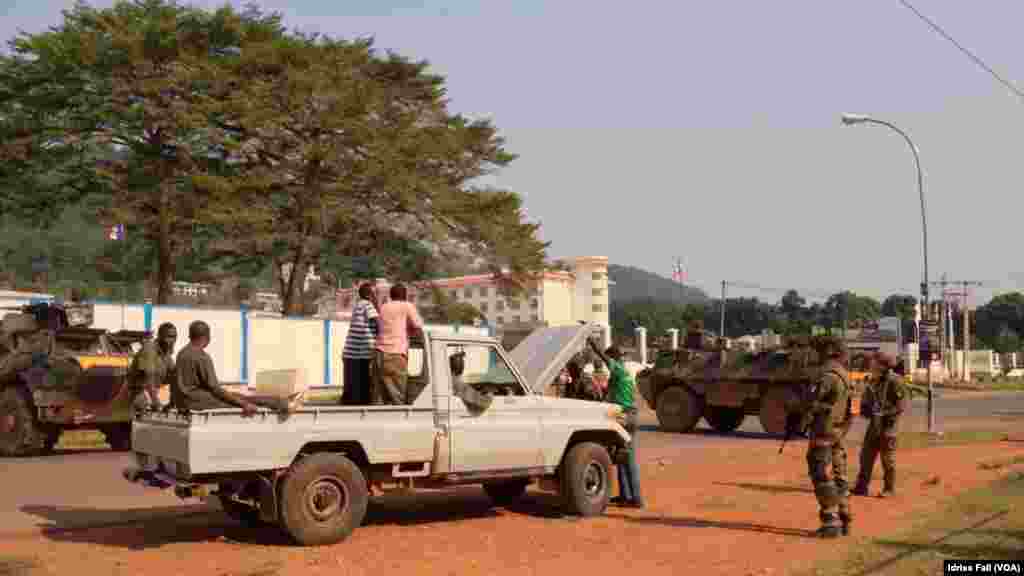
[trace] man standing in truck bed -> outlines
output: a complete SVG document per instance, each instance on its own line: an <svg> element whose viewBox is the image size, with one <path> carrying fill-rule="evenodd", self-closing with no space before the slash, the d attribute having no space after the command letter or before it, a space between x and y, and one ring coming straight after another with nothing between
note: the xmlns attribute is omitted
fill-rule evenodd
<svg viewBox="0 0 1024 576"><path fill-rule="evenodd" d="M390 301L382 305L379 312L379 335L375 345L373 373L376 384L374 394L374 403L405 405L412 403L415 399L410 397L408 386L408 364L409 332L422 332L423 322L414 305L406 300L407 296L406 287L402 284L396 284L390 288Z"/></svg>

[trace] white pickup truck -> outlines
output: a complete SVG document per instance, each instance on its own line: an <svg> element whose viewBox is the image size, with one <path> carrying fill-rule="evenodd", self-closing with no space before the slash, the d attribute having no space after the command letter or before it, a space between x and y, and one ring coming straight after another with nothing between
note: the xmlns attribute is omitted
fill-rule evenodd
<svg viewBox="0 0 1024 576"><path fill-rule="evenodd" d="M621 412L616 405L543 396L539 393L595 330L593 325L540 328L508 354L494 338L453 333L428 333L410 348L409 381L422 390L411 405L361 406L306 406L286 416L266 410L248 418L236 409L140 414L132 425L132 446L137 465L124 471L127 480L173 490L181 499L217 497L227 514L246 524L277 524L300 545L320 545L343 541L364 519L371 490L376 485L382 492L480 483L496 505L510 504L522 496L529 484L538 479L543 489L559 491L570 513L584 516L603 515L609 500L612 462L624 462L630 437L620 423ZM494 397L485 410L474 408L453 391L454 378ZM462 375L453 375L451 357L462 352Z"/></svg>

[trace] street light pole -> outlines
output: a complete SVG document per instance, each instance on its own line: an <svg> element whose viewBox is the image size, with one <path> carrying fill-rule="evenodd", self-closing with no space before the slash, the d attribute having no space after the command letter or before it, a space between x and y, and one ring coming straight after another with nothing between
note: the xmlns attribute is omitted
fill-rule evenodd
<svg viewBox="0 0 1024 576"><path fill-rule="evenodd" d="M921 209L923 244L923 254L924 278L921 284L922 307L925 318L931 319L928 290L929 282L928 259L928 247L925 202L923 187L923 178L918 149L911 139L903 130L888 122L861 115L849 114L842 114L842 124L851 125L866 123L870 123L884 126L901 135L908 144L914 156ZM931 370L930 347L929 349L929 357L925 359L928 394L927 405L929 434L935 434L934 395ZM920 352L921 331L919 329L919 356Z"/></svg>

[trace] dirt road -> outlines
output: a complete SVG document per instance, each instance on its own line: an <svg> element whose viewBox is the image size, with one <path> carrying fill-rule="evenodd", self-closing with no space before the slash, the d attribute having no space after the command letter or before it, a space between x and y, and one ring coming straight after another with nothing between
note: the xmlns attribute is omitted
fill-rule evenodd
<svg viewBox="0 0 1024 576"><path fill-rule="evenodd" d="M559 573L611 574L625 568L644 574L678 574L692 568L708 574L784 574L822 558L840 557L843 545L810 537L817 523L815 502L806 475L802 443L796 441L779 457L777 440L750 433L736 437L696 434L666 434L647 430L639 438L644 493L649 506L641 511L610 509L606 517L582 520L560 516L555 497L533 490L523 503L508 509L493 508L478 487L410 497L390 496L374 499L365 525L343 544L313 549L292 547L275 529L247 530L232 523L212 505L185 507L170 494L131 486L119 476L129 456L104 452L0 463L4 487L19 486L0 492L0 574L148 574L236 574L241 575L442 573L446 574ZM1024 456L1024 444L1004 442L983 445L951 446L899 453L900 495L897 499L855 498L855 539L892 532L951 496L1022 466L1001 464ZM993 422L992 412L1018 409L1002 396L987 404L973 404L953 423ZM1020 430L1020 417L997 421L996 426ZM850 449L850 474L856 474L858 449Z"/></svg>

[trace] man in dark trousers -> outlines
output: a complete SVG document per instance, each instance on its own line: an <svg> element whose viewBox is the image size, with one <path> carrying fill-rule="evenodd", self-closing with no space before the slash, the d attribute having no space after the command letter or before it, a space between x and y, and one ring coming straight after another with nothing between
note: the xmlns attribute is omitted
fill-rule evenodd
<svg viewBox="0 0 1024 576"><path fill-rule="evenodd" d="M622 359L622 353L618 347L612 346L602 352L594 339L588 339L589 345L606 366L610 373L605 401L620 405L626 417L625 428L632 438L629 449L628 465L617 465L619 496L612 499L612 503L631 508L643 508L644 504L641 493L639 479L639 470L636 457L638 412L634 402L634 385L633 378L625 368Z"/></svg>
<svg viewBox="0 0 1024 576"><path fill-rule="evenodd" d="M176 378L171 385L171 399L175 408L181 411L192 411L240 407L245 415L255 414L260 406L283 412L288 412L294 409L302 397L301 391L286 398L263 396L245 396L225 390L218 380L212 359L205 350L211 340L209 324L202 321L193 321L189 327L189 344L178 353L176 361Z"/></svg>
<svg viewBox="0 0 1024 576"><path fill-rule="evenodd" d="M347 336L342 355L343 365L343 393L340 401L342 405L370 405L372 384L371 368L376 340L379 334L378 312L379 308L372 285L364 282L358 289L358 300L353 308Z"/></svg>
<svg viewBox="0 0 1024 576"><path fill-rule="evenodd" d="M861 496L867 496L872 475L874 464L880 453L883 472L884 488L879 497L887 497L895 494L895 455L900 419L906 408L908 396L903 374L902 363L888 354L878 353L874 359L875 374L862 399L861 415L869 420L860 456L860 469L856 485L852 493Z"/></svg>

